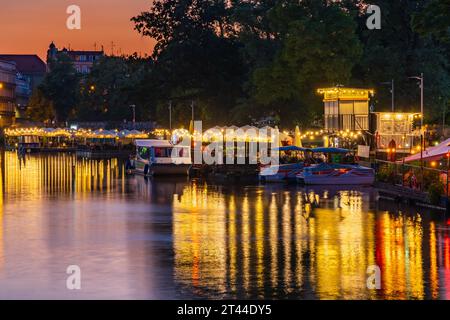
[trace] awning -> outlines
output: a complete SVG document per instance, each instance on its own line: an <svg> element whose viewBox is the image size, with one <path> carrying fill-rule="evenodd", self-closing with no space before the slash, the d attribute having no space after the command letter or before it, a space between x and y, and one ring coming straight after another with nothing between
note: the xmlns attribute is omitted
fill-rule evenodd
<svg viewBox="0 0 450 320"><path fill-rule="evenodd" d="M276 148L273 150L278 151L284 152L289 151L303 151L301 152L312 151L309 149L303 148L295 146L286 146L282 147Z"/></svg>
<svg viewBox="0 0 450 320"><path fill-rule="evenodd" d="M154 147L175 147L167 140L156 140L152 139L148 140L147 139L145 140L136 140L135 143L137 147L149 147L147 148Z"/></svg>
<svg viewBox="0 0 450 320"><path fill-rule="evenodd" d="M335 148L316 148L312 149L312 152L317 153L328 153L343 154L351 152L351 151L347 149Z"/></svg>
<svg viewBox="0 0 450 320"><path fill-rule="evenodd" d="M423 161L429 161L438 160L447 155L450 151L450 139L448 139L443 142L437 146L431 147L427 149L422 152L422 157ZM421 154L419 151L419 153L409 156L400 161L401 162L407 162L420 161L421 159Z"/></svg>

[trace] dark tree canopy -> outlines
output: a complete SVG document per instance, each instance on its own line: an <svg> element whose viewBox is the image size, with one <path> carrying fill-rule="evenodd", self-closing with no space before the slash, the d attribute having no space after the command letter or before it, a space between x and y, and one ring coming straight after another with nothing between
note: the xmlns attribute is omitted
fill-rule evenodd
<svg viewBox="0 0 450 320"><path fill-rule="evenodd" d="M57 120L63 122L68 120L74 113L79 101L79 90L80 76L76 71L69 57L64 52L57 55L56 59L52 60L49 65L51 71L46 76L39 88L45 98L53 104Z"/></svg>
<svg viewBox="0 0 450 320"><path fill-rule="evenodd" d="M130 105L135 105L138 120L153 120L164 126L169 124L168 105L172 105L173 125L187 127L191 118L191 103L195 104L195 116L207 125L248 124L263 119L271 118L286 126L300 124L304 126L319 125L323 115L323 104L316 92L317 88L337 85L370 87L376 90L375 108L379 111L391 109L391 97L389 87L383 84L394 79L396 84L396 109L404 111L419 111L420 91L415 81L408 78L425 73L425 117L428 122L441 121L450 100L450 31L449 24L450 0L340 0L154 0L148 10L132 18L136 30L144 36L152 37L156 42L151 58L127 57L106 57L97 62L89 75L82 77L76 73L67 57L61 56L50 64L51 70L40 88L41 94L36 104L51 105L60 121L70 119L128 121L132 116ZM369 30L366 25L368 16L365 11L369 3L381 7L382 30Z"/></svg>

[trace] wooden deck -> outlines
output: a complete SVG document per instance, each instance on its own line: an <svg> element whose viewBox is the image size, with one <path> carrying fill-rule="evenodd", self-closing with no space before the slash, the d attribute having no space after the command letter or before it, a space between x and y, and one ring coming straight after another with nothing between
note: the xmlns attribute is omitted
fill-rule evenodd
<svg viewBox="0 0 450 320"><path fill-rule="evenodd" d="M80 158L95 159L121 158L128 158L132 153L133 155L133 151L127 150L114 150L110 151L106 150L76 150L76 156Z"/></svg>

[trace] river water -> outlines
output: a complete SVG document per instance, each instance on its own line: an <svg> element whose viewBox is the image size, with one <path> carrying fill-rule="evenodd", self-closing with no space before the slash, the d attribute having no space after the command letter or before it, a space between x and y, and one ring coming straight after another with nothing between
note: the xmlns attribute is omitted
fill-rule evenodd
<svg viewBox="0 0 450 320"><path fill-rule="evenodd" d="M28 156L25 163L18 160L16 153L3 153L1 162L0 207L0 299L201 299L243 298L290 299L450 299L450 222L443 213L377 200L377 193L370 188L326 187L316 188L276 185L231 185L165 178L145 179L139 176L126 176L119 160L77 160L69 155ZM79 266L81 290L69 290L66 285L69 266ZM372 265L380 268L380 290L367 288L368 270Z"/></svg>

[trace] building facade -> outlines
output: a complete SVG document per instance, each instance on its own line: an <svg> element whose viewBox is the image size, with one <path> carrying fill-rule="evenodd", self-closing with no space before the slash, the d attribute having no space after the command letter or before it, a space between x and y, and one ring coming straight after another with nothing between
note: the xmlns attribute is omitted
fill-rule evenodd
<svg viewBox="0 0 450 320"><path fill-rule="evenodd" d="M26 117L26 113L28 106L32 93L31 78L27 77L20 73L16 73L16 96L15 105L16 107L15 112L15 116L16 120L21 119L25 120L27 116Z"/></svg>
<svg viewBox="0 0 450 320"><path fill-rule="evenodd" d="M17 75L16 64L13 62L0 60L0 127L3 128L14 124L15 120L15 116L16 86L16 73Z"/></svg>
<svg viewBox="0 0 450 320"><path fill-rule="evenodd" d="M47 69L45 62L36 55L0 55L0 60L15 62L17 71L20 73L22 78L26 78L29 83L32 91L33 90L38 87L43 80L45 76Z"/></svg>
<svg viewBox="0 0 450 320"><path fill-rule="evenodd" d="M43 80L47 71L46 64L36 55L30 55L11 54L7 55L0 55L0 60L7 61L14 63L16 67L15 111L15 119L26 119L26 112L32 93L40 84Z"/></svg>
<svg viewBox="0 0 450 320"><path fill-rule="evenodd" d="M369 130L369 116L370 112L369 103L370 99L374 92L372 90L353 88L334 87L330 88L319 89L318 93L324 95L324 119L325 129L330 132L343 131L364 131Z"/></svg>
<svg viewBox="0 0 450 320"><path fill-rule="evenodd" d="M413 152L413 148L420 139L420 130L415 129L414 124L420 121L421 115L420 113L407 113L375 112L375 126L376 148L378 152L392 152L394 148L396 153L400 153L409 154Z"/></svg>
<svg viewBox="0 0 450 320"><path fill-rule="evenodd" d="M47 65L52 60L56 59L59 53L63 53L68 55L72 61L77 72L81 74L89 74L95 62L99 60L100 58L104 56L104 51L79 51L69 50L64 48L60 51L52 41L49 47L47 54Z"/></svg>

